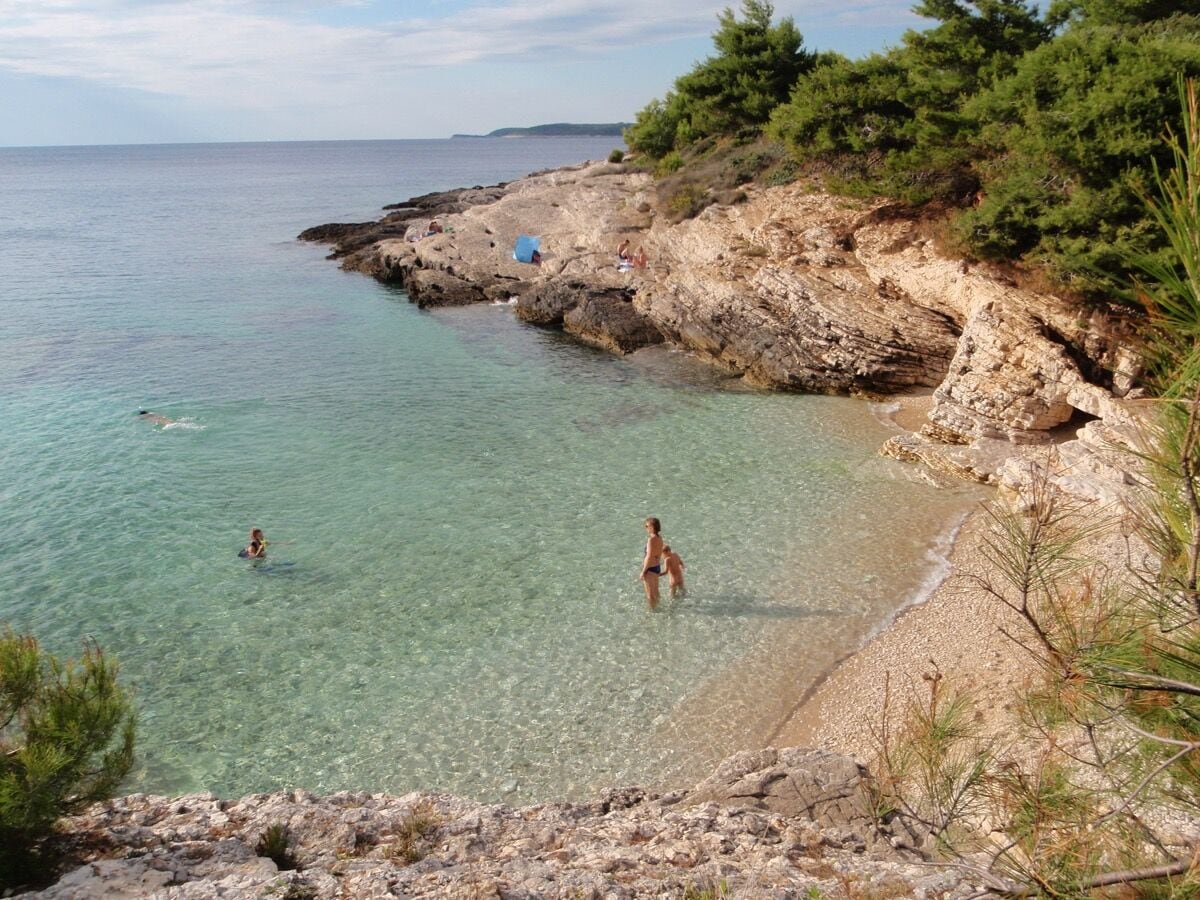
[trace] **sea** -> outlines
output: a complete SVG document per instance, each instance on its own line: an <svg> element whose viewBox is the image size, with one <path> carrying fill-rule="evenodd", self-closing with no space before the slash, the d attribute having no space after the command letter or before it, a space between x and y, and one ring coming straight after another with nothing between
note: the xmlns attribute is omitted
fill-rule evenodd
<svg viewBox="0 0 1200 900"><path fill-rule="evenodd" d="M891 431L871 402L754 390L681 352L661 349L618 358L516 320L507 304L421 311L400 290L339 269L326 248L295 239L309 225L378 219L381 206L430 191L509 180L532 171L609 156L612 137L0 148L0 622L68 658L92 640L118 663L139 712L138 758L127 791L235 795L278 789L452 792L490 803L585 798L610 785L686 786L732 751L763 746L823 672L941 578L950 537L976 495L927 485L912 468L876 455ZM638 577L649 515L686 563L687 594L648 611ZM239 559L250 527L262 527L270 543L265 560ZM143 419L141 409L172 419L166 427Z"/></svg>

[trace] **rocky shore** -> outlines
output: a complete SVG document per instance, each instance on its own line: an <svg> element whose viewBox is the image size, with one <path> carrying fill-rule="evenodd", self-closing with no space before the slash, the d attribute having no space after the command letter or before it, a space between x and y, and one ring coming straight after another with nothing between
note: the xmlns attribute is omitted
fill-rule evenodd
<svg viewBox="0 0 1200 900"><path fill-rule="evenodd" d="M770 188L746 187L744 200L733 206L711 205L694 218L676 223L659 207L651 177L618 164L591 163L533 175L507 184L430 194L397 204L378 223L321 225L301 233L300 239L330 243L341 266L402 287L422 307L515 299L517 316L532 324L562 328L581 340L621 354L664 342L765 387L821 393L893 394L917 390L932 393L922 421L883 448L888 455L919 461L939 472L1016 489L1027 476L1029 459L1044 460L1058 486L1076 494L1113 501L1132 480L1113 448L1133 441L1136 423L1136 355L1130 348L1131 324L1111 311L1084 308L1057 296L1024 289L1005 273L942 253L934 236L937 224L915 219L888 205L834 197L805 182ZM646 269L617 270L616 246L625 239L646 249L650 262ZM519 233L542 238L542 265L517 263L510 252ZM446 230L423 236L433 218Z"/></svg>
<svg viewBox="0 0 1200 900"><path fill-rule="evenodd" d="M876 827L862 767L852 759L818 750L767 750L731 756L713 775L690 790L658 795L638 788L612 789L588 804L552 803L519 809L481 805L450 796L414 794L399 797L348 792L321 798L300 791L263 794L226 802L206 793L173 799L136 794L101 805L65 825L68 831L102 841L91 852L95 859L35 896L49 900L82 900L99 897L239 898L246 897L329 898L424 897L485 898L835 897L966 897L979 894L990 882L958 868L928 864L917 835ZM263 837L273 827L286 829L287 841L270 856Z"/></svg>
<svg viewBox="0 0 1200 900"><path fill-rule="evenodd" d="M318 226L300 237L330 244L343 267L400 286L422 307L514 300L518 317L623 355L664 343L767 388L896 398L889 405L898 433L880 451L923 467L929 478L963 477L1017 493L1039 469L1061 490L1103 505L1118 504L1135 479L1119 447L1135 442L1139 401L1127 321L1019 287L1007 274L943 254L930 224L883 205L830 196L807 184L747 189L744 201L675 224L660 206L650 177L620 165L592 163L534 175L505 185L448 191L397 203L380 222ZM205 794L174 799L136 795L100 805L65 825L86 863L37 896L292 897L980 897L1000 885L963 868L938 865L916 834L894 832L874 816L861 765L883 683L913 687L930 665L985 689L994 728L1003 729L1006 697L1023 676L993 610L967 580L950 576L926 607L910 612L831 675L779 730L773 743L826 747L739 753L690 790L659 794L639 788L617 788L588 803L551 803L516 810L447 796L277 793L226 801ZM978 570L984 522L976 515L964 528L952 559L960 574ZM281 869L261 839L273 825L287 828L294 868ZM647 250L649 267L618 272L615 247L624 239ZM515 262L512 244L523 232L542 238L542 265ZM433 218L445 231L424 235Z"/></svg>

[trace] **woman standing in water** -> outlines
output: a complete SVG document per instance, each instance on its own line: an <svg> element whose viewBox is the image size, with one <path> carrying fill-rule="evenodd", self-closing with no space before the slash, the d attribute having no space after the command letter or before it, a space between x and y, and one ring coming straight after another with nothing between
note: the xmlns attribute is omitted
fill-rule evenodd
<svg viewBox="0 0 1200 900"><path fill-rule="evenodd" d="M664 543L660 534L661 526L660 520L655 517L648 517L644 523L648 536L640 577L645 589L649 610L655 610L659 601L659 579L663 573L662 555Z"/></svg>

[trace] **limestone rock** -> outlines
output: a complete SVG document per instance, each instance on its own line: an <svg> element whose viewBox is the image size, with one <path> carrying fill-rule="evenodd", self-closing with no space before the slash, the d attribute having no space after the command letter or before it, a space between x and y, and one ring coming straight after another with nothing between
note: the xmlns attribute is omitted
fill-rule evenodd
<svg viewBox="0 0 1200 900"><path fill-rule="evenodd" d="M608 292L601 294L593 294L564 315L563 323L566 331L575 335L587 343L622 354L663 342L663 335L650 319L635 309L629 299L618 292Z"/></svg>
<svg viewBox="0 0 1200 900"><path fill-rule="evenodd" d="M603 164L585 164L536 174L505 185L444 192L407 201L378 223L311 228L303 238L333 242L346 267L403 287L422 306L518 298L516 314L529 323L560 327L582 340L620 354L662 340L758 385L811 392L873 394L934 387L933 404L919 435L891 442L884 451L978 480L1001 484L1004 459L1026 460L1029 447L1064 444L1090 419L1121 429L1129 423L1122 397L1137 397L1138 357L1128 349L1131 326L1104 310L1085 310L1054 295L1023 290L1002 274L942 253L920 224L897 207L833 197L802 183L766 189L747 186L745 201L730 207L710 206L693 219L673 224L656 212L650 176ZM645 247L651 261L647 269L618 271L614 248L625 238ZM542 236L542 266L515 263L510 250L521 232ZM435 215L447 229L441 235L421 236Z"/></svg>
<svg viewBox="0 0 1200 900"><path fill-rule="evenodd" d="M542 897L657 898L713 889L724 883L731 896L792 897L843 890L847 884L893 896L967 895L978 889L968 872L922 868L880 838L863 792L865 773L855 761L820 751L787 749L738 754L693 790L659 796L639 788L613 789L589 803L550 803L520 809L482 805L446 795L341 793L322 798L300 791L259 794L229 802L201 794L176 800L139 794L98 805L64 824L85 846L114 848L89 860L34 897L57 900L107 896L182 898L320 897ZM286 825L300 869L284 871L254 851L267 826Z"/></svg>
<svg viewBox="0 0 1200 900"><path fill-rule="evenodd" d="M874 820L866 793L866 769L850 758L817 749L789 748L778 750L768 749L740 753L723 761L715 773L696 787L688 799L689 803L715 802L725 806L746 806L779 814L791 818L800 817L827 827L855 829L865 833L871 829Z"/></svg>

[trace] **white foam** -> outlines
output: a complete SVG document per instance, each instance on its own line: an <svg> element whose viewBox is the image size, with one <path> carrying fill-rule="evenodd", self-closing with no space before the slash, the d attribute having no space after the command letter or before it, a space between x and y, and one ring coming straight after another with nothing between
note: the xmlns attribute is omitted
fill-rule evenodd
<svg viewBox="0 0 1200 900"><path fill-rule="evenodd" d="M163 426L162 430L205 430L205 426L189 419L182 419L170 423Z"/></svg>
<svg viewBox="0 0 1200 900"><path fill-rule="evenodd" d="M877 624L864 638L858 649L862 649L873 639L892 625L902 613L926 602L952 572L950 557L956 539L972 511L962 511L950 525L935 537L933 544L926 552L925 557L931 565L929 570L921 581L891 614Z"/></svg>

